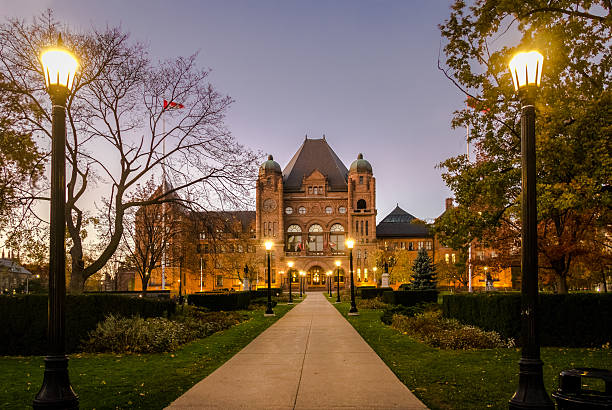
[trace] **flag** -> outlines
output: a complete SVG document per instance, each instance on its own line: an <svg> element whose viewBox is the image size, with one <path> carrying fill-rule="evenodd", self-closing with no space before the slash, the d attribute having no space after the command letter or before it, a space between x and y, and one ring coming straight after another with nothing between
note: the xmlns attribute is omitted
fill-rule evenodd
<svg viewBox="0 0 612 410"><path fill-rule="evenodd" d="M480 101L472 97L468 96L466 100L466 103L469 108L476 109ZM486 108L481 109L480 111L484 113L488 113L490 110L491 109L484 107Z"/></svg>
<svg viewBox="0 0 612 410"><path fill-rule="evenodd" d="M164 99L163 102L163 108L166 109L180 109L184 108L184 105L173 101L170 101L170 102Z"/></svg>

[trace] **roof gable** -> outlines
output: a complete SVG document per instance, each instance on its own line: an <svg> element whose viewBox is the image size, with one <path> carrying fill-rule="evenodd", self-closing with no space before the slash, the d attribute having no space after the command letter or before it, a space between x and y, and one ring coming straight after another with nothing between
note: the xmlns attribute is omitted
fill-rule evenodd
<svg viewBox="0 0 612 410"><path fill-rule="evenodd" d="M310 139L306 138L299 149L289 162L283 171L283 175L284 189L289 191L294 190L300 190L304 178L310 175L316 170L326 177L331 191L344 191L348 190L347 180L348 170L346 167L327 143L325 139Z"/></svg>

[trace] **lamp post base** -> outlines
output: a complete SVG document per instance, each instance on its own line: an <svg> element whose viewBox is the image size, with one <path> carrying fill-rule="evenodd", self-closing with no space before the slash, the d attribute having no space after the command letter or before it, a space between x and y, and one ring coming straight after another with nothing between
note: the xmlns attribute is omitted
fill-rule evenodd
<svg viewBox="0 0 612 410"><path fill-rule="evenodd" d="M543 362L538 359L533 359L521 358L519 361L519 385L517 390L509 402L509 409L514 410L522 409L539 410L554 410L555 406L545 390L542 370Z"/></svg>
<svg viewBox="0 0 612 410"><path fill-rule="evenodd" d="M275 313L271 312L273 313L264 313L264 317L270 317L275 316Z"/></svg>
<svg viewBox="0 0 612 410"><path fill-rule="evenodd" d="M349 310L348 316L358 316L360 315L358 311L354 312L350 312Z"/></svg>
<svg viewBox="0 0 612 410"><path fill-rule="evenodd" d="M70 385L68 370L68 357L64 355L45 356L45 367L43 383L33 402L33 409L79 409L79 401L78 397Z"/></svg>

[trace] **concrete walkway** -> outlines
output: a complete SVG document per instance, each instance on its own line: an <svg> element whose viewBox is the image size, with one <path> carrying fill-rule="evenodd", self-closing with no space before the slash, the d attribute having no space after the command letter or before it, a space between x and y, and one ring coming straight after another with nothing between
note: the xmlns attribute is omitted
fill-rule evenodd
<svg viewBox="0 0 612 410"><path fill-rule="evenodd" d="M211 409L418 409L426 408L398 379L355 330L325 298L322 293L311 293L303 302L299 304L227 362L172 403L169 408L174 409L206 408Z"/></svg>

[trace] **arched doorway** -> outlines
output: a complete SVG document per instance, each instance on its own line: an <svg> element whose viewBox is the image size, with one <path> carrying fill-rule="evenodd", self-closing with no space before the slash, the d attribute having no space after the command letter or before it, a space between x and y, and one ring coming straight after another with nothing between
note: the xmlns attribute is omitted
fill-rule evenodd
<svg viewBox="0 0 612 410"><path fill-rule="evenodd" d="M326 277L324 269L321 266L315 265L310 268L307 273L306 279L308 286L325 286L327 277Z"/></svg>

